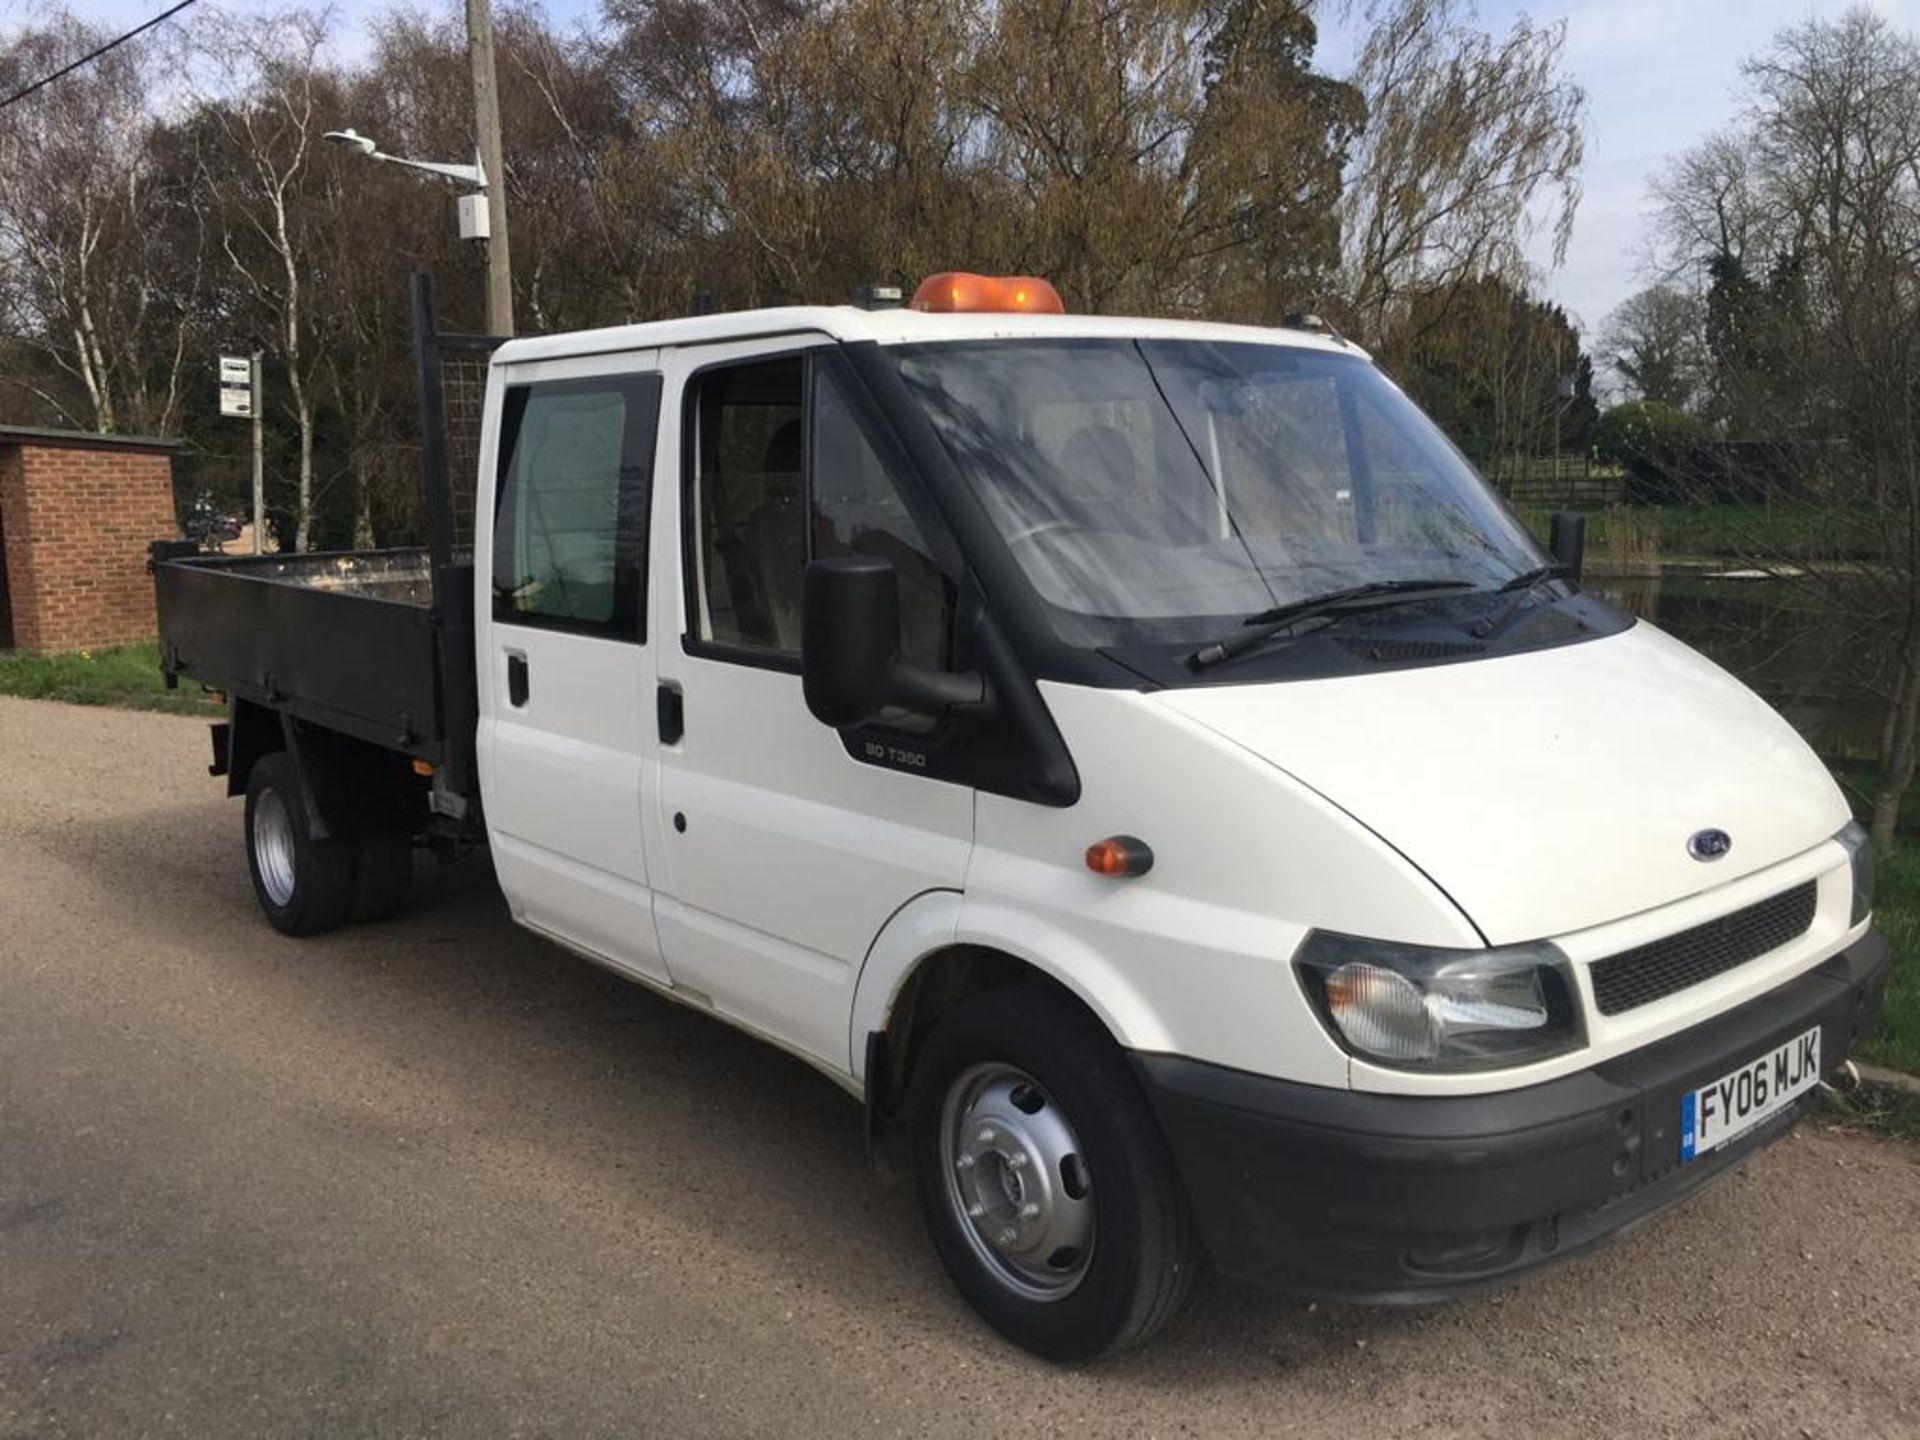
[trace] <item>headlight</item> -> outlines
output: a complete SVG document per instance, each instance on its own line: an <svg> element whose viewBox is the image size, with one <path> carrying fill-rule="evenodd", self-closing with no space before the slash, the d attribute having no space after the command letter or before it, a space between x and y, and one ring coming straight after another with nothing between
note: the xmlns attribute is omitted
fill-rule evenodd
<svg viewBox="0 0 1920 1440"><path fill-rule="evenodd" d="M1301 945L1294 962L1319 1015L1343 1048L1366 1059L1394 1067L1431 1070L1471 1070L1519 1065L1577 1048L1584 1041L1570 963L1557 948L1545 942L1490 950L1457 950L1399 944L1315 930Z"/></svg>
<svg viewBox="0 0 1920 1440"><path fill-rule="evenodd" d="M1866 830L1856 822L1851 822L1835 837L1849 852L1852 874L1852 900L1850 926L1854 926L1869 918L1872 912L1876 873L1875 859L1870 838Z"/></svg>

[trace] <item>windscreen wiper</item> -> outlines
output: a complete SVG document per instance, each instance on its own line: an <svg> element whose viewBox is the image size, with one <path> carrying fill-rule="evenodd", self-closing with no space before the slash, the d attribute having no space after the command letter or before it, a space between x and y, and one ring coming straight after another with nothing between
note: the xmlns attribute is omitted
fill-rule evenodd
<svg viewBox="0 0 1920 1440"><path fill-rule="evenodd" d="M1492 589L1491 594L1513 596L1507 603L1472 627L1472 634L1478 639L1486 639L1504 630L1526 601L1535 587L1550 579L1571 577L1570 567L1560 562L1553 562L1523 570Z"/></svg>
<svg viewBox="0 0 1920 1440"><path fill-rule="evenodd" d="M1242 623L1244 631L1200 647L1186 661L1194 670L1204 670L1232 660L1304 620L1385 607L1454 592L1479 588L1469 581L1445 578L1437 579L1399 579L1366 583L1273 607L1248 616Z"/></svg>
<svg viewBox="0 0 1920 1440"><path fill-rule="evenodd" d="M1491 593L1502 594L1528 590L1548 579L1568 577L1569 567L1558 561L1523 570L1496 587Z"/></svg>

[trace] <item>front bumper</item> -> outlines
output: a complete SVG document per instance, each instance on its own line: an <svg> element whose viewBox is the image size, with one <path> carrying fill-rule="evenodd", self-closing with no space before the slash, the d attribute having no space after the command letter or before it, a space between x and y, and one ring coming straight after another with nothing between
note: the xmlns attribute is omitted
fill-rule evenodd
<svg viewBox="0 0 1920 1440"><path fill-rule="evenodd" d="M1815 970L1735 1010L1586 1071L1528 1088L1473 1096L1424 1097L1372 1094L1291 1083L1174 1056L1135 1054L1134 1063L1179 1163L1199 1226L1216 1267L1230 1276L1330 1298L1373 1303L1410 1303L1446 1298L1574 1253L1673 1205L1784 1134L1811 1100L1807 1097L1718 1150L1682 1165L1678 1131L1682 1095L1817 1023L1829 1072L1874 1029L1889 964L1885 939L1871 932Z"/></svg>

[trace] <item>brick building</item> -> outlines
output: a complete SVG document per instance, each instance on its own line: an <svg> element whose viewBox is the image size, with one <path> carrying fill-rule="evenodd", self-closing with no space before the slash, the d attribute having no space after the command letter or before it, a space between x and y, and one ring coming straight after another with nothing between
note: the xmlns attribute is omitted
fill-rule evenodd
<svg viewBox="0 0 1920 1440"><path fill-rule="evenodd" d="M155 634L153 586L145 568L148 542L179 535L171 482L171 457L176 441L0 425L0 645L49 654L150 640Z"/></svg>

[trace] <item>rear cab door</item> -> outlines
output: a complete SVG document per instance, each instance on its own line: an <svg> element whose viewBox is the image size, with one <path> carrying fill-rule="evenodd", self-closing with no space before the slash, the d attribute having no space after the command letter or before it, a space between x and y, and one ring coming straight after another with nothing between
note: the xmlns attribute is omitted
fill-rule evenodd
<svg viewBox="0 0 1920 1440"><path fill-rule="evenodd" d="M475 634L480 726L478 750L489 839L498 876L517 920L609 963L656 981L667 978L652 914L652 878L643 823L654 789L652 703L655 641L648 611L652 488L663 383L656 350L496 366L491 383L481 499L492 504L491 544L477 546Z"/></svg>
<svg viewBox="0 0 1920 1440"><path fill-rule="evenodd" d="M676 987L699 991L716 1011L843 1076L852 1070L849 1018L860 965L890 916L921 893L961 889L972 844L974 793L970 786L915 773L910 760L926 737L927 723L902 714L852 744L810 715L803 700L799 655L802 576L810 558L855 551L887 555L900 578L905 649L917 658L941 664L952 642L954 588L935 563L899 488L904 465L836 347L825 339L788 337L663 351L668 426L681 442L671 472L664 457L656 479L655 608L660 617L659 680L674 733L661 736L657 839L658 930Z"/></svg>

